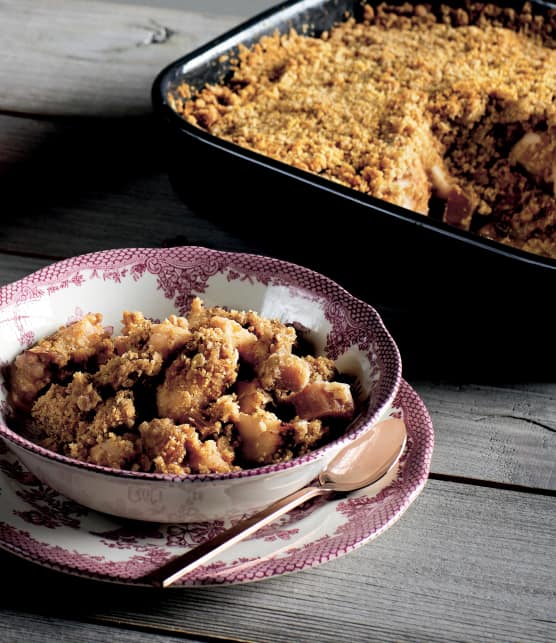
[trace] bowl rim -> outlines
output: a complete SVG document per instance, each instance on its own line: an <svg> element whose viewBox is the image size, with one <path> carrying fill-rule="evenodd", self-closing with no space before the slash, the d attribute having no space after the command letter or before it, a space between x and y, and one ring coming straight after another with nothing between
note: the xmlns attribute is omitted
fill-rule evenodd
<svg viewBox="0 0 556 643"><path fill-rule="evenodd" d="M52 262L20 279L0 287L0 310L18 304L8 291L24 289L29 286L45 285L53 281L58 282L60 278L38 281L54 268L67 269L62 273L64 277L97 267L113 254L123 251L131 256L120 265L136 264L138 258L177 259L181 252L193 252L225 260L227 265L235 265L234 261L246 261L257 259L279 274L284 271L295 276L310 276L319 284L323 284L332 291L338 301L346 301L367 311L376 327L373 336L381 338L381 352L388 352L393 366L389 375L390 389L385 399L378 400L374 413L368 408L357 415L346 432L338 438L300 456L287 461L224 473L185 474L181 475L124 470L84 462L49 450L24 437L9 427L4 418L4 413L0 414L0 438L41 458L81 470L99 473L110 476L135 480L192 483L208 480L214 481L247 478L272 474L306 465L319 459L332 450L344 446L373 426L392 403L400 386L402 375L402 363L399 349L377 310L369 303L353 295L349 291L332 279L312 269L293 262L255 253L213 249L198 245L156 248L146 247L117 248L87 253ZM308 286L297 285L311 291ZM291 285L296 285L292 278Z"/></svg>

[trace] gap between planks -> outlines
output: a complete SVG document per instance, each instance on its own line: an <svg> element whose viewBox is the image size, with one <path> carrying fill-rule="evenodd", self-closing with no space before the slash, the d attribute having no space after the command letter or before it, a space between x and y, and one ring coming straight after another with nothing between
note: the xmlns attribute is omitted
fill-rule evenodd
<svg viewBox="0 0 556 643"><path fill-rule="evenodd" d="M492 480L485 480L454 475L430 472L429 479L458 484L468 485L509 491L539 495L549 497L556 497L556 490L532 487L522 485L496 481Z"/></svg>

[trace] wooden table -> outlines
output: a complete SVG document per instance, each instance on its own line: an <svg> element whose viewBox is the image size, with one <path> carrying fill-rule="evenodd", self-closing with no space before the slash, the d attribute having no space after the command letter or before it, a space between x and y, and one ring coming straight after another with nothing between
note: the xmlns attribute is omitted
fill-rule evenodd
<svg viewBox="0 0 556 643"><path fill-rule="evenodd" d="M314 568L252 584L162 591L116 586L65 576L1 552L4 583L1 602L0 641L78 640L83 641L249 640L258 641L543 641L556 640L556 516L554 498L556 487L556 381L482 381L479 372L462 380L454 373L432 379L414 370L407 377L427 405L435 424L436 442L431 474L425 490L398 523L375 541L346 556ZM0 165L2 228L0 236L0 284L8 283L61 258L106 248L194 244L258 252L253 242L223 231L217 223L186 208L169 186L150 109L150 85L159 68L231 26L239 19L170 9L70 0L0 0Z"/></svg>

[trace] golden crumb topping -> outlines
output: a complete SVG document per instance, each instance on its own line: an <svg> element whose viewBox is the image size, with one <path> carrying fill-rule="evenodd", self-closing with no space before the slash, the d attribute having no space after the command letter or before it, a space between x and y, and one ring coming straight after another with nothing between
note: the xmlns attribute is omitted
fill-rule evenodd
<svg viewBox="0 0 556 643"><path fill-rule="evenodd" d="M467 11L442 6L434 12L428 5L366 6L362 21L350 19L315 38L296 33L267 35L249 49L243 47L227 84L207 86L197 91L185 85L169 98L173 108L189 122L229 141L373 196L531 252L556 258L556 50L554 40L555 10L545 18L533 15L530 4L519 11L469 3Z"/></svg>
<svg viewBox="0 0 556 643"><path fill-rule="evenodd" d="M172 316L158 324L136 312L123 312L121 334L114 337L103 326L100 312L66 326L19 354L10 367L10 400L23 429L45 448L86 462L109 467L170 474L221 473L288 460L323 444L343 431L356 412L351 391L348 383L333 381L338 376L332 359L301 354L295 328L252 312L205 307L199 298L195 298L186 317Z"/></svg>

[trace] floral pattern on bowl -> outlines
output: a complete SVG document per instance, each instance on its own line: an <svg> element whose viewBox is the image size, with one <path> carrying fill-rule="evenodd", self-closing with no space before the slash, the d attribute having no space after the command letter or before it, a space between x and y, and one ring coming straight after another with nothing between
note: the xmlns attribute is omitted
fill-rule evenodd
<svg viewBox="0 0 556 643"><path fill-rule="evenodd" d="M102 312L105 324L118 329L122 310L137 310L154 319L162 319L173 313L184 314L194 296L199 295L206 304L257 310L261 315L302 326L317 353L333 357L340 371L356 376L355 392L362 410L343 437L295 460L232 473L182 476L121 471L81 462L48 451L12 431L5 419L9 414L5 381L0 378L0 434L23 462L39 479L77 502L97 510L134 519L162 522L185 522L226 518L255 510L309 482L342 445L373 425L392 401L401 381L401 361L398 349L379 316L369 304L355 298L330 279L298 265L266 257L194 247L171 248L127 248L88 254L58 262L0 289L0 322L3 340L0 350L0 364L7 365L20 351L61 326L91 312Z"/></svg>

